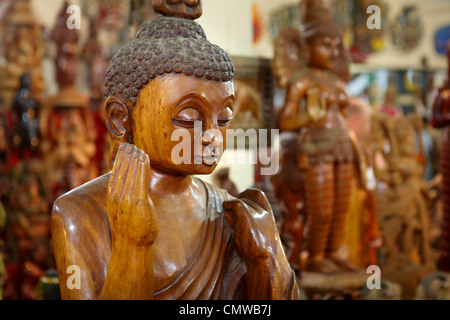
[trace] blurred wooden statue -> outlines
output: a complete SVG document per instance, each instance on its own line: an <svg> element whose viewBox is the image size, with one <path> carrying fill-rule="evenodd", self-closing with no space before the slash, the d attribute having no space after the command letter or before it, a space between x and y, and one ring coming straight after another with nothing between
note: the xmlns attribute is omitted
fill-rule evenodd
<svg viewBox="0 0 450 320"><path fill-rule="evenodd" d="M107 68L108 67L106 51L98 39L99 27L98 22L92 19L89 24L90 28L89 38L87 42L84 46L81 53L81 57L86 60L88 73L87 78L88 87L90 91L91 106L91 110L101 110L101 103L103 99L104 85L104 80Z"/></svg>
<svg viewBox="0 0 450 320"><path fill-rule="evenodd" d="M419 120L416 115L408 116L399 115L393 118L384 114L375 114L372 119L373 137L375 147L373 151L375 173L379 184L377 188L376 202L378 219L383 241L380 251L380 265L385 279L399 283L402 287L402 294L404 299L412 299L416 289L423 277L435 269L436 257L432 250L430 233L431 227L428 199L428 187L423 177L424 165L420 160L419 153L415 148L414 138L416 129L413 124Z"/></svg>
<svg viewBox="0 0 450 320"><path fill-rule="evenodd" d="M88 86L90 91L89 96L89 108L92 115L92 119L96 133L95 142L95 146L96 150L93 159L93 164L98 170L98 176L109 171L109 164L108 157L104 155L109 153L110 142L105 122L105 116L103 106L104 81L108 65L107 60L107 54L105 49L98 39L99 27L99 22L91 17L90 24L90 30L89 39L83 48L81 55L86 61L88 72Z"/></svg>
<svg viewBox="0 0 450 320"><path fill-rule="evenodd" d="M41 95L45 87L42 73L41 62L44 51L44 46L41 28L37 23L35 18L31 10L30 0L15 0L7 7L1 20L2 30L2 36L0 42L1 53L5 61L5 65L0 67L0 94L8 107L10 106L14 94L17 90L20 84L20 80L23 75L27 73L31 78L32 87L30 89L37 100L41 100Z"/></svg>
<svg viewBox="0 0 450 320"><path fill-rule="evenodd" d="M299 224L304 224L304 245L308 254L303 272L301 286L314 290L318 289L355 288L364 284L366 279L362 271L355 267L341 250L345 235L346 214L349 210L353 182L358 180L358 170L361 186L365 188L366 163L364 154L361 150L359 143L348 127L343 113L349 102L345 87L349 77L349 54L343 42L341 30L334 19L332 11L319 0L303 0L300 4L303 26L302 31L291 28L282 30L275 43L275 53L273 63L273 70L279 86L286 89L285 103L280 113L279 126L286 140L285 146L291 149L282 156L283 161L292 163L285 175L289 176L290 185L295 184L297 192L293 192L300 200L302 205L296 207ZM340 274L340 280L333 281L328 277L336 273ZM282 167L280 175L287 169ZM301 228L297 228L296 232L302 232Z"/></svg>
<svg viewBox="0 0 450 320"><path fill-rule="evenodd" d="M449 65L448 70L448 77L444 86L440 88L434 102L432 109L432 117L431 122L434 127L443 129L440 153L440 165L443 182L443 214L441 230L440 249L440 254L439 269L443 271L450 272L450 40L447 44L447 49L446 53Z"/></svg>
<svg viewBox="0 0 450 320"><path fill-rule="evenodd" d="M105 113L112 142L111 157L112 171L62 196L55 202L52 215L52 235L63 299L295 299L299 294L296 279L283 250L270 206L263 193L255 189L248 189L234 198L226 192L191 176L198 174L211 174L222 156L226 138L225 131L232 118L234 102L233 74L234 66L225 51L207 40L203 30L194 20L201 15L201 0L166 1L153 0L155 10L165 15L142 24L135 39L117 53L110 63L105 82ZM68 277L67 267L74 264L80 268L80 289L70 290L66 285ZM175 132L184 134L183 162L175 152L180 142L169 139ZM194 128L197 121L203 122L199 135ZM201 143L197 148L190 148L198 138Z"/></svg>
<svg viewBox="0 0 450 320"><path fill-rule="evenodd" d="M378 265L378 253L381 242L381 235L380 235L376 209L376 179L373 172L372 157L372 148L373 142L371 136L371 119L373 112L370 104L361 98L355 98L353 97L349 99L349 104L345 112L348 125L353 132L360 143L360 152L365 155L364 159L367 164L367 181L366 188L359 188L355 183L352 192L352 200L347 216L346 229L344 243L350 261L354 264L362 268L366 268L371 265Z"/></svg>
<svg viewBox="0 0 450 320"><path fill-rule="evenodd" d="M36 290L40 277L44 275L46 270L55 267L51 250L50 229L50 200L48 191L43 181L44 172L39 161L20 162L11 172L11 186L8 192L8 203L4 206L7 211L8 225L6 244L7 257L5 261L8 272L5 287L5 299L19 299L32 300L36 299Z"/></svg>
<svg viewBox="0 0 450 320"><path fill-rule="evenodd" d="M296 29L284 29L276 40L273 68L280 87L286 88L286 101L281 111L279 124L281 131L290 133L290 148L295 148L290 153L301 178L294 183L301 186L302 200L305 206L306 222L305 234L308 256L306 270L327 273L355 269L347 260L338 254L344 237L345 216L349 206L352 179L355 179L355 163L359 155L350 136L346 121L342 114L348 102L345 86L348 79L349 57L342 41L342 36L338 26L334 20L331 10L320 1L301 1L301 12L303 16L303 33Z"/></svg>
<svg viewBox="0 0 450 320"><path fill-rule="evenodd" d="M12 127L11 141L10 145L15 157L15 162L27 160L31 157L37 157L39 150L41 137L40 136L39 113L40 106L31 90L32 84L32 80L30 74L24 74L20 80L20 88L16 93L13 100L11 109Z"/></svg>
<svg viewBox="0 0 450 320"><path fill-rule="evenodd" d="M57 94L48 98L42 111L41 125L43 138L42 149L49 173L48 179L52 186L55 199L62 194L88 181L97 175L98 171L96 167L92 162L96 151L95 139L96 135L92 117L88 107L89 99L78 91L75 85L78 67L78 59L77 54L79 37L76 29L68 29L65 24L70 15L66 12L69 3L65 2L57 18L56 24L52 32L52 38L55 42L57 47L57 54L55 58L56 76L59 87Z"/></svg>

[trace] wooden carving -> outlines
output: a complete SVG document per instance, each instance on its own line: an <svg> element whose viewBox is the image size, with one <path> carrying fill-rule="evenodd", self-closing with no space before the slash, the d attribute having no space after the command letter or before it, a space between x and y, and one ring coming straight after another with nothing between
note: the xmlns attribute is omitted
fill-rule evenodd
<svg viewBox="0 0 450 320"><path fill-rule="evenodd" d="M450 271L450 233L449 229L450 223L450 42L448 42L446 53L449 65L448 70L448 78L446 84L440 89L435 99L432 109L432 126L443 129L443 130L440 154L440 164L443 182L443 211L440 246L440 257L439 268L444 271Z"/></svg>
<svg viewBox="0 0 450 320"><path fill-rule="evenodd" d="M26 73L30 75L32 86L31 90L34 96L39 100L45 87L42 73L41 62L44 52L44 46L42 32L32 13L30 0L18 0L12 2L6 9L1 20L2 29L1 44L1 53L6 63L0 69L0 94L9 109L13 96L20 84L20 78Z"/></svg>
<svg viewBox="0 0 450 320"><path fill-rule="evenodd" d="M320 1L303 0L301 4L303 31L288 29L282 31L276 41L273 70L280 86L286 89L286 100L280 114L279 126L285 137L283 161L280 176L285 176L286 197L297 203L302 203L304 207L295 204L289 205L292 209L290 214L298 217L297 225L305 225L305 238L308 255L306 270L325 273L354 270L353 266L338 253L344 238L345 215L349 208L352 181L355 177L359 155L354 146L358 143L352 139L342 112L349 103L345 88L348 77L349 60L347 51L342 41L342 36L329 8ZM297 236L301 233L301 228L296 228ZM304 213L306 219L301 218Z"/></svg>
<svg viewBox="0 0 450 320"><path fill-rule="evenodd" d="M43 137L42 150L48 170L48 180L53 190L54 199L66 192L90 180L97 175L97 169L93 160L96 151L95 134L92 115L88 108L89 98L78 91L75 85L78 67L78 59L77 55L79 38L76 29L67 29L66 24L68 17L67 11L69 4L64 2L57 19L51 35L57 47L57 53L55 59L55 74L59 89L56 95L50 97L45 101L41 119L41 130Z"/></svg>
<svg viewBox="0 0 450 320"><path fill-rule="evenodd" d="M72 87L75 82L78 69L77 53L79 37L76 29L67 29L67 22L70 17L70 14L66 12L69 5L67 1L65 1L58 15L56 24L51 33L52 40L57 44L57 54L54 61L55 65L57 83L61 89L67 87Z"/></svg>
<svg viewBox="0 0 450 320"><path fill-rule="evenodd" d="M374 147L373 151L375 173L379 184L376 197L378 219L383 241L380 251L381 269L385 278L400 284L402 288L402 296L405 300L414 298L414 293L422 278L435 269L435 255L432 250L430 232L431 226L428 204L428 188L423 178L424 167L420 161L414 143L414 123L421 119L416 116L407 116L399 115L393 118L385 114L374 114L372 118L372 124ZM389 145L389 153L386 153L385 144Z"/></svg>
<svg viewBox="0 0 450 320"><path fill-rule="evenodd" d="M195 21L171 16L163 16L142 24L136 38L117 53L110 63L105 82L105 105L107 124L112 141L111 157L112 171L62 196L55 202L52 215L52 234L63 299L289 299L298 298L296 279L283 251L271 209L264 194L255 189L247 190L235 197L190 175L212 173L219 161L226 138L225 131L231 120L234 100L233 76L234 68L229 57L223 50L207 41L202 29ZM190 153L183 149L184 162L177 163L172 156L179 142L172 139L174 132L184 132ZM81 290L70 290L67 286L67 268L72 265L79 266ZM195 121L202 121L201 136L194 136ZM194 148L195 141L200 141L200 148ZM176 2L166 1L165 6Z"/></svg>
<svg viewBox="0 0 450 320"><path fill-rule="evenodd" d="M12 132L10 145L12 146L12 150L20 160L25 160L31 156L36 156L40 142L39 111L40 106L36 98L32 92L32 80L30 74L24 74L20 80L20 86L14 97L11 108Z"/></svg>

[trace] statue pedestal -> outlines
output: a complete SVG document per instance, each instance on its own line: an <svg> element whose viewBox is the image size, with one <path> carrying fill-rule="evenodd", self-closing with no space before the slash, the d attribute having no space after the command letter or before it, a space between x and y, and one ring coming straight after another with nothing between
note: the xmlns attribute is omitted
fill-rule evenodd
<svg viewBox="0 0 450 320"><path fill-rule="evenodd" d="M343 272L331 274L327 274L316 272L303 271L301 274L301 278L298 283L300 287L305 293L309 300L358 300L362 299L362 290L366 285L367 280L370 275L362 271L352 272Z"/></svg>

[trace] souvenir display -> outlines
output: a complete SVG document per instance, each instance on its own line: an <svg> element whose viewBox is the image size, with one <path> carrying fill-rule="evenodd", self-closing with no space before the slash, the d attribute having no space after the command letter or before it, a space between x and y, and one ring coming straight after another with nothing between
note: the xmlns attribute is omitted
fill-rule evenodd
<svg viewBox="0 0 450 320"><path fill-rule="evenodd" d="M95 138L96 134L92 116L89 109L89 98L79 92L75 85L78 69L78 47L79 37L76 29L69 29L65 27L69 15L67 11L69 4L65 2L60 11L55 25L51 33L51 37L57 46L57 53L54 60L56 72L55 76L59 87L57 94L46 99L42 110L41 125L43 138L42 147L43 156L48 172L48 182L51 186L54 199L66 192L88 181L99 174L92 161L96 151ZM96 84L98 88L92 88L98 92L101 88L98 82L98 74L92 78L91 84ZM92 70L92 72L101 73L101 70ZM92 94L95 100L95 93Z"/></svg>
<svg viewBox="0 0 450 320"><path fill-rule="evenodd" d="M37 23L31 9L30 0L18 0L12 2L5 10L0 23L2 28L1 47L1 55L5 59L6 63L0 67L0 95L4 101L8 109L11 104L14 94L17 90L20 84L20 80L24 74L30 74L32 87L30 89L38 101L41 98L45 85L43 78L41 63L44 51L43 38L41 28Z"/></svg>
<svg viewBox="0 0 450 320"><path fill-rule="evenodd" d="M0 300L427 300L450 300L450 81L449 2L420 4L412 0L403 0L400 4L383 0L307 0L255 1L243 5L238 1L172 0L0 0ZM188 305L175 312L190 314ZM239 19L228 19L239 10Z"/></svg>

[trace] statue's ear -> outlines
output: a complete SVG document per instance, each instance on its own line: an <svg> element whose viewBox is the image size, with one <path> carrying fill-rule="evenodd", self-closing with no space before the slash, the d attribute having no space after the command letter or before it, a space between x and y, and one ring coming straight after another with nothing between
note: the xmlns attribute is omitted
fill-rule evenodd
<svg viewBox="0 0 450 320"><path fill-rule="evenodd" d="M105 102L105 117L107 127L110 134L111 142L110 164L112 165L116 156L119 147L122 142L127 142L133 145L132 122L132 116L131 111L127 104L119 98L114 96L106 98L108 99Z"/></svg>

